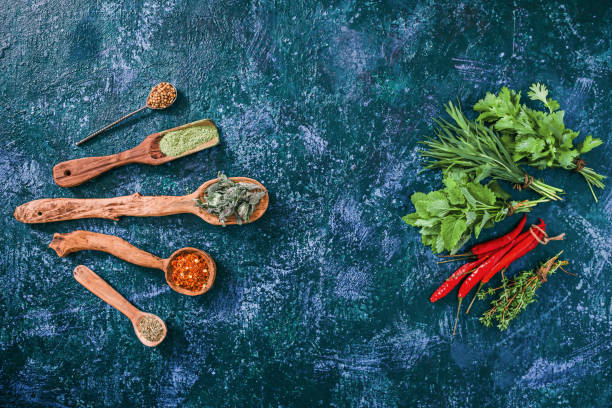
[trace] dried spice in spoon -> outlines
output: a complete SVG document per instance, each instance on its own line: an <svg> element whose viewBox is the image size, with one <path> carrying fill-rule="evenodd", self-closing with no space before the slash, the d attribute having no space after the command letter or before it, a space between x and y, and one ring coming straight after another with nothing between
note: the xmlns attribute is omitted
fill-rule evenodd
<svg viewBox="0 0 612 408"><path fill-rule="evenodd" d="M146 106L152 109L164 109L168 107L173 103L177 96L177 92L173 85L167 82L161 82L152 88L152 89L148 96Z"/></svg>
<svg viewBox="0 0 612 408"><path fill-rule="evenodd" d="M167 156L172 157L180 156L216 138L218 139L218 129L214 126L210 126L207 122L199 126L187 127L187 128L171 131L165 134L160 141L159 145L161 152Z"/></svg>
<svg viewBox="0 0 612 408"><path fill-rule="evenodd" d="M237 223L240 224L248 222L251 215L259 202L266 194L259 185L251 183L239 182L231 181L224 173L218 172L218 181L209 186L205 191L203 201L200 197L196 201L197 206L218 217L222 225L225 225L226 219L232 215L236 215Z"/></svg>
<svg viewBox="0 0 612 408"><path fill-rule="evenodd" d="M182 253L175 257L171 262L171 270L170 279L174 284L190 291L199 292L208 281L210 272L209 272L207 260L197 253Z"/></svg>
<svg viewBox="0 0 612 408"><path fill-rule="evenodd" d="M151 342L157 342L163 337L164 333L164 328L158 319L154 317L149 315L145 315L138 321L137 326L139 333L147 340Z"/></svg>
<svg viewBox="0 0 612 408"><path fill-rule="evenodd" d="M95 137L124 120L141 111L148 108L156 110L165 109L171 106L174 102L176 100L177 94L176 88L171 84L167 82L161 82L153 87L148 95L146 104L138 109L128 114L88 136L75 144L78 146Z"/></svg>

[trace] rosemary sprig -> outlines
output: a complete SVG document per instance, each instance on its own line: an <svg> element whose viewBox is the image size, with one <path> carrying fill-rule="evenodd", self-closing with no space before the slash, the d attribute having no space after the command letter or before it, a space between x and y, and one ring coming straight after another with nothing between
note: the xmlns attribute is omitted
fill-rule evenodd
<svg viewBox="0 0 612 408"><path fill-rule="evenodd" d="M468 120L457 106L450 103L444 107L449 116L454 120L455 125L445 120L436 120L438 127L435 133L437 138L431 138L423 142L428 148L420 154L430 159L426 167L430 169L439 168L446 172L451 169L459 169L468 174L477 182L489 177L499 180L504 180L514 184L519 188L530 188L542 196L551 200L562 200L559 196L564 190L546 184L542 181L529 176L517 165L499 137L494 131L482 123Z"/></svg>
<svg viewBox="0 0 612 408"><path fill-rule="evenodd" d="M477 297L481 300L493 295L501 290L499 296L491 302L491 308L480 317L479 321L486 326L491 327L497 321L497 328L501 331L506 330L513 319L531 303L536 301L535 291L547 280L547 276L551 275L569 262L557 260L563 251L541 265L537 270L529 270L523 272L511 280L503 276L501 286L478 293Z"/></svg>

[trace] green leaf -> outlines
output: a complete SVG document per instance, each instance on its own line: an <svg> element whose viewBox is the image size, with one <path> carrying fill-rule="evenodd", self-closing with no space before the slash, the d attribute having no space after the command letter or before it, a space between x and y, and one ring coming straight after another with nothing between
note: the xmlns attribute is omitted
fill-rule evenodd
<svg viewBox="0 0 612 408"><path fill-rule="evenodd" d="M540 153L544 149L545 145L545 141L536 137L529 136L527 137L521 137L517 142L515 146L515 151L527 154L531 154Z"/></svg>
<svg viewBox="0 0 612 408"><path fill-rule="evenodd" d="M490 215L486 210L483 214L480 224L476 225L474 229L474 232L475 238L478 238L481 231L485 226L489 220L490 219Z"/></svg>
<svg viewBox="0 0 612 408"><path fill-rule="evenodd" d="M414 227L415 226L417 221L420 220L419 214L415 212L406 215L402 217L402 219L405 223Z"/></svg>
<svg viewBox="0 0 612 408"><path fill-rule="evenodd" d="M414 224L414 226L431 228L435 226L441 222L441 218L432 218L428 219L418 219Z"/></svg>
<svg viewBox="0 0 612 408"><path fill-rule="evenodd" d="M465 213L465 217L466 225L469 227L476 221L477 217L477 213L473 211L466 211Z"/></svg>
<svg viewBox="0 0 612 408"><path fill-rule="evenodd" d="M509 200L512 196L504 190L495 179L487 184L487 186L496 196L496 197L505 201Z"/></svg>
<svg viewBox="0 0 612 408"><path fill-rule="evenodd" d="M546 105L547 105L547 102L548 90L545 85L538 83L534 84L532 84L528 93L529 98L532 100L536 101L540 101Z"/></svg>
<svg viewBox="0 0 612 408"><path fill-rule="evenodd" d="M460 218L454 217L447 217L442 221L441 228L441 236L443 240L444 247L449 250L453 249L467 228L467 226L464 220Z"/></svg>
<svg viewBox="0 0 612 408"><path fill-rule="evenodd" d="M478 202L486 204L491 205L495 204L496 198L495 194L485 186L479 183L470 183L467 187L470 193Z"/></svg>
<svg viewBox="0 0 612 408"><path fill-rule="evenodd" d="M445 194L441 191L434 191L429 193L428 193L426 197L427 201L427 212L432 216L442 217L447 214L450 208L449 203L447 199Z"/></svg>
<svg viewBox="0 0 612 408"><path fill-rule="evenodd" d="M484 179L488 178L491 174L493 167L491 164L487 163L486 164L476 167L475 172L475 176L474 183L478 183Z"/></svg>
<svg viewBox="0 0 612 408"><path fill-rule="evenodd" d="M444 242L442 236L443 235L438 235L436 239L434 244L432 245L432 249L434 253L440 253L444 251Z"/></svg>
<svg viewBox="0 0 612 408"><path fill-rule="evenodd" d="M590 135L588 135L583 142L579 145L578 150L580 154L584 154L601 145L603 142L602 140L598 138L594 138Z"/></svg>
<svg viewBox="0 0 612 408"><path fill-rule="evenodd" d="M427 195L421 192L416 192L411 196L411 200L419 216L423 218L428 218L429 214L427 210L428 204L428 200Z"/></svg>
<svg viewBox="0 0 612 408"><path fill-rule="evenodd" d="M569 169L572 165L574 161L574 160L578 155L578 151L574 150L559 150L557 153L557 157L556 159L560 166L564 168Z"/></svg>

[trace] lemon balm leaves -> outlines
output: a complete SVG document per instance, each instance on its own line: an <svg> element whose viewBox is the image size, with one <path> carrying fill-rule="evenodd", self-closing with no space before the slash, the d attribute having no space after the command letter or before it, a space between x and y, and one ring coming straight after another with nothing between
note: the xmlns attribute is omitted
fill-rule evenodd
<svg viewBox="0 0 612 408"><path fill-rule="evenodd" d="M420 192L415 193L410 197L416 211L403 217L403 221L414 227L420 228L423 244L431 247L434 253L448 251L455 254L473 235L477 237L482 229L492 227L495 223L504 219L513 207L514 212L526 212L539 203L547 200L543 199L518 203L506 201L508 196L495 181L486 186L474 181L469 181L465 173L454 171L448 171L443 178L444 188L427 194Z"/></svg>
<svg viewBox="0 0 612 408"><path fill-rule="evenodd" d="M459 215L457 216L451 216L444 218L441 224L441 234L444 246L444 248L448 248L452 249L456 246L460 239L466 231L467 227L466 219Z"/></svg>

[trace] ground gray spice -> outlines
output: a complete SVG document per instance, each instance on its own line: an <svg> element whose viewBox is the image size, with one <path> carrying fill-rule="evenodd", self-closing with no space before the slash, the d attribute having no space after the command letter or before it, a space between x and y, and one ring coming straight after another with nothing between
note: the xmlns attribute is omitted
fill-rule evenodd
<svg viewBox="0 0 612 408"><path fill-rule="evenodd" d="M139 320L137 325L139 331L144 338L151 342L159 341L162 337L163 333L163 327L161 323L155 318L151 316L145 316Z"/></svg>

